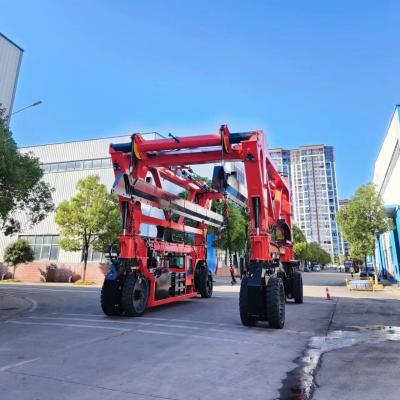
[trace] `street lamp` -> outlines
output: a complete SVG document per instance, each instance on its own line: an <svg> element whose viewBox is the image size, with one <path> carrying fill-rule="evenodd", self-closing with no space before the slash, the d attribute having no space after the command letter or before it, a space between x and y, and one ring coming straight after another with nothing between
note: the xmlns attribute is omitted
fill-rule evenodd
<svg viewBox="0 0 400 400"><path fill-rule="evenodd" d="M38 105L42 104L42 101L37 101L32 104L18 110L12 113L11 115L13 115L29 108L32 107L38 106Z"/></svg>

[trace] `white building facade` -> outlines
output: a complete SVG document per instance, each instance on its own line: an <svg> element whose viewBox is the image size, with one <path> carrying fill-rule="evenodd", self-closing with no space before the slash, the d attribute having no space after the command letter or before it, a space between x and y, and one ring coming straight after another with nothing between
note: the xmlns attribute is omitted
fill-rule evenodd
<svg viewBox="0 0 400 400"><path fill-rule="evenodd" d="M114 179L114 175L108 150L111 142L115 143L126 142L130 140L129 136L117 137L46 145L20 148L20 152L29 153L38 158L44 171L43 180L51 185L55 189L52 196L56 207L64 200L69 199L77 193L76 186L78 181L90 175L99 175L101 183L105 184L110 190ZM77 252L64 252L58 245L59 236L57 226L54 220L54 213L50 213L45 219L31 229L25 229L17 236L5 236L0 233L0 260L2 260L3 253L5 246L20 237L29 241L35 253L35 261L49 262L54 261L77 263L81 263L81 254ZM91 254L91 261L101 261L102 254Z"/></svg>
<svg viewBox="0 0 400 400"><path fill-rule="evenodd" d="M14 100L18 77L22 58L23 50L0 32L0 107L5 108L7 117L11 114Z"/></svg>
<svg viewBox="0 0 400 400"><path fill-rule="evenodd" d="M377 236L377 240L376 257L377 265L383 277L400 282L400 106L396 105L383 143L375 163L373 181L383 200L387 216L392 219L395 229Z"/></svg>

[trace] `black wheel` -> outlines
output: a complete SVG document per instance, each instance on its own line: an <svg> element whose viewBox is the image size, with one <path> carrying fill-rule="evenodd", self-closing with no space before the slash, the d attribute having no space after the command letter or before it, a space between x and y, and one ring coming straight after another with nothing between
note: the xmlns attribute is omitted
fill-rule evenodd
<svg viewBox="0 0 400 400"><path fill-rule="evenodd" d="M198 290L202 297L203 298L208 298L212 297L213 289L213 283L212 276L209 272L207 268L200 270L199 282L199 286Z"/></svg>
<svg viewBox="0 0 400 400"><path fill-rule="evenodd" d="M239 305L240 317L243 325L248 326L253 326L255 323L255 318L250 315L249 315L248 292L247 288L248 282L248 277L244 276L241 281L240 293L239 300Z"/></svg>
<svg viewBox="0 0 400 400"><path fill-rule="evenodd" d="M142 315L147 305L148 295L148 288L147 281L140 274L133 273L126 278L122 290L122 309L125 315L134 317Z"/></svg>
<svg viewBox="0 0 400 400"><path fill-rule="evenodd" d="M293 297L295 301L295 303L300 304L304 303L303 302L303 287L302 276L300 272L298 271L294 271L293 274L292 281L293 293Z"/></svg>
<svg viewBox="0 0 400 400"><path fill-rule="evenodd" d="M105 315L110 316L117 316L122 314L121 299L121 291L120 282L117 280L105 280L102 287L101 294L101 307Z"/></svg>
<svg viewBox="0 0 400 400"><path fill-rule="evenodd" d="M293 297L289 279L287 279L287 277L286 273L282 271L278 271L277 273L277 277L281 279L284 285L285 293L286 297L289 299L291 299Z"/></svg>
<svg viewBox="0 0 400 400"><path fill-rule="evenodd" d="M285 321L285 295L284 286L282 280L278 277L271 277L268 281L266 288L266 303L267 317L270 327L276 329L282 329L284 325Z"/></svg>

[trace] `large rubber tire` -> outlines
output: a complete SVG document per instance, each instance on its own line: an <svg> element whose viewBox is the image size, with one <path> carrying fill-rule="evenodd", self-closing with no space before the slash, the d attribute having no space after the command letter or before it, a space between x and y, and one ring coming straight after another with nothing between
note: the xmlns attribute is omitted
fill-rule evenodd
<svg viewBox="0 0 400 400"><path fill-rule="evenodd" d="M142 315L145 310L147 305L148 295L148 285L146 280L140 274L133 273L126 278L122 290L122 310L126 316L136 317Z"/></svg>
<svg viewBox="0 0 400 400"><path fill-rule="evenodd" d="M285 295L284 286L282 280L278 277L271 277L268 281L266 288L266 303L267 317L270 327L276 329L281 329L284 327L285 319Z"/></svg>
<svg viewBox="0 0 400 400"><path fill-rule="evenodd" d="M302 304L303 302L303 287L302 276L300 272L298 271L294 271L293 274L292 279L293 279L292 283L293 291L293 297L295 301L296 304Z"/></svg>
<svg viewBox="0 0 400 400"><path fill-rule="evenodd" d="M212 276L209 272L207 268L200 270L199 283L199 288L198 290L201 295L202 298L211 298L213 293L213 281Z"/></svg>
<svg viewBox="0 0 400 400"><path fill-rule="evenodd" d="M110 316L118 316L122 314L121 299L121 293L120 282L117 280L104 280L101 292L101 307L105 315Z"/></svg>
<svg viewBox="0 0 400 400"><path fill-rule="evenodd" d="M239 300L239 305L240 317L243 325L246 326L254 326L256 321L255 318L250 315L249 314L248 292L247 288L248 282L248 277L246 276L242 278L241 282Z"/></svg>
<svg viewBox="0 0 400 400"><path fill-rule="evenodd" d="M277 277L281 279L284 285L285 293L286 297L289 299L293 298L293 294L291 290L291 283L287 277L286 273L282 271L278 271L277 273Z"/></svg>

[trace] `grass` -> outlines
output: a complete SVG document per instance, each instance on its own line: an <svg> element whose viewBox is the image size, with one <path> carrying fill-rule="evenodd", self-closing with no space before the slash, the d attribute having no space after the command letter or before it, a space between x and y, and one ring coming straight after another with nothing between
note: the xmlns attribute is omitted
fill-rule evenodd
<svg viewBox="0 0 400 400"><path fill-rule="evenodd" d="M74 285L81 286L86 286L95 285L96 283L97 282L89 281L77 280L79 281L74 282Z"/></svg>
<svg viewBox="0 0 400 400"><path fill-rule="evenodd" d="M17 279L4 279L6 280L1 280L0 282L5 283L18 283L22 282L21 280Z"/></svg>

